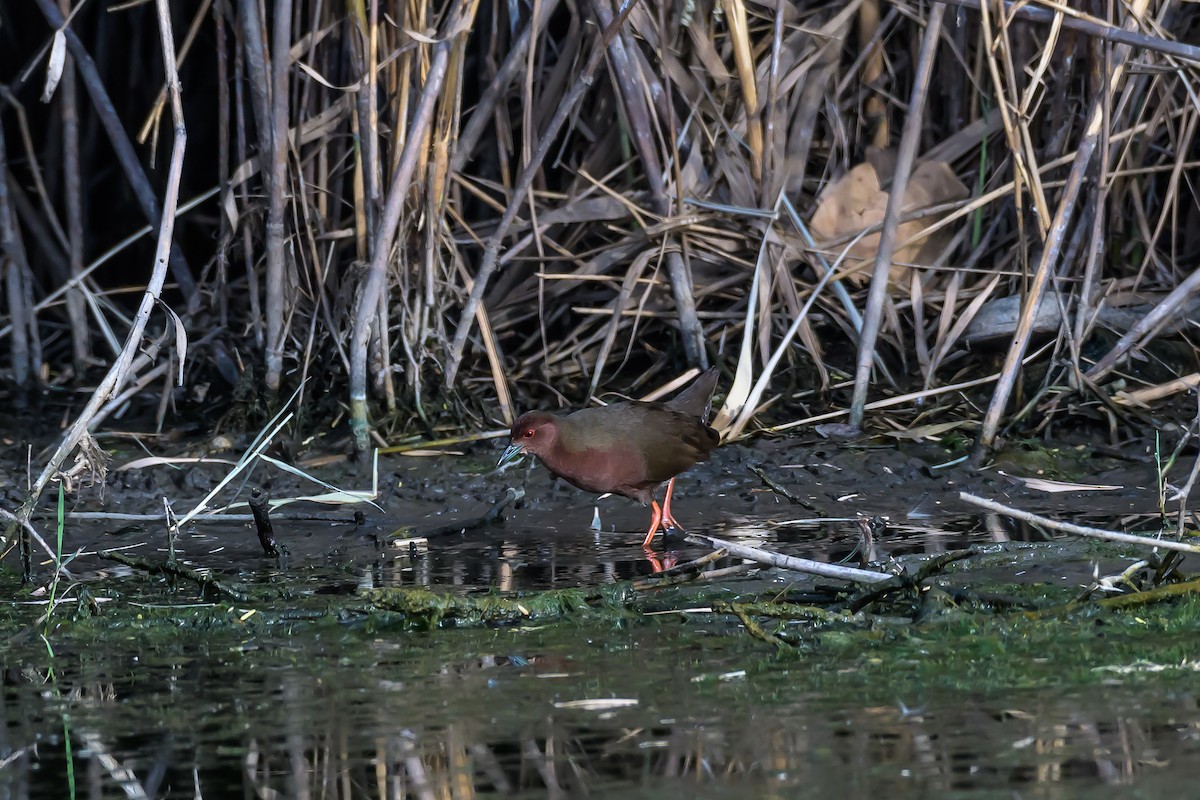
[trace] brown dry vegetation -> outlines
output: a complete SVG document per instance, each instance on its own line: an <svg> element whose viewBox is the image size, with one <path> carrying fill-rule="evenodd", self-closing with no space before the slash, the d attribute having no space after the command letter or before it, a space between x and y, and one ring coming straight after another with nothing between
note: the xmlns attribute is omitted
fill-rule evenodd
<svg viewBox="0 0 1200 800"><path fill-rule="evenodd" d="M329 417L348 416L360 447L404 435L505 426L521 407L550 399L549 386L577 404L606 384L640 394L718 355L734 378L721 422L733 437L850 405L851 423L889 397L893 423L981 418L985 446L1011 421L1039 428L1067 412L1111 424L1144 418L1147 386L1170 398L1198 382L1191 333L1200 239L1196 178L1200 47L1200 6L1176 0L1078 6L903 2L787 3L538 0L527 3L253 0L82 3L59 47L52 46L66 0L0 4L0 162L0 236L5 284L3 369L12 386L95 385L132 330L131 367L103 389L88 425L140 392L168 414L172 401L206 405L259 391L276 405L298 388ZM145 335L131 313L151 279L154 233L127 241L179 202L162 304L144 306ZM174 129L162 53L173 50L179 64L185 139ZM39 102L60 50L67 55L61 81ZM158 11L168 13L175 38L160 47ZM903 186L903 202L887 225L888 198ZM168 159L183 157L173 180Z"/></svg>

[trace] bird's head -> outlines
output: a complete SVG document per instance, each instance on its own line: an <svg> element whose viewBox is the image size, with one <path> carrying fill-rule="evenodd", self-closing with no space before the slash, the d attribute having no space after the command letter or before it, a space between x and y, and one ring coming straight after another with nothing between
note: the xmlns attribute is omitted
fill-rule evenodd
<svg viewBox="0 0 1200 800"><path fill-rule="evenodd" d="M512 462L527 454L542 456L548 452L556 440L558 431L557 417L546 412L533 411L524 414L515 421L510 433L509 444L497 462L498 467Z"/></svg>

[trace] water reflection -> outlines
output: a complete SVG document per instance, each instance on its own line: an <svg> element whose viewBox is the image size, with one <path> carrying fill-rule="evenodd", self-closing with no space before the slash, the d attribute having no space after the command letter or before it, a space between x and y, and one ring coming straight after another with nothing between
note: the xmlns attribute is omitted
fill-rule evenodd
<svg viewBox="0 0 1200 800"><path fill-rule="evenodd" d="M595 659L579 660L570 652L549 652L529 659L489 656L437 662L412 657L411 643L380 642L366 658L353 661L329 651L314 659L280 642L267 642L253 665L234 651L209 653L201 646L187 658L90 675L55 702L41 679L9 663L1 708L0 795L30 799L66 797L68 737L78 797L468 798L487 795L573 797L642 792L648 797L759 797L840 792L849 796L926 796L932 792L1002 791L1043 798L1077 797L1102 788L1189 775L1200 765L1200 716L1195 695L1113 686L1099 697L1012 694L1002 702L965 696L912 711L893 706L841 708L804 698L776 703L772 677L702 678L667 663L679 657L678 644L640 631L612 651L598 649ZM566 700L613 697L614 672L634 651L655 676L614 707L563 707Z"/></svg>

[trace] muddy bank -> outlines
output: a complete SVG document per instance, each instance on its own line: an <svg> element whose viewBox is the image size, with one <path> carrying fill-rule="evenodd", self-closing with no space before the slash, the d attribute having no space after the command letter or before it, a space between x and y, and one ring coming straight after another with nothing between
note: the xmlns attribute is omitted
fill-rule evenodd
<svg viewBox="0 0 1200 800"><path fill-rule="evenodd" d="M237 453L231 441L147 442L165 463L149 462L144 446L129 437L108 436L102 443L113 456L104 488L77 483L75 495L65 499L68 518L62 549L76 555L69 569L77 578L121 573L122 567L97 559L98 550L116 549L133 556L165 558L169 549L191 566L235 574L286 576L290 569L331 587L361 584L456 586L462 590L563 588L594 585L644 575L651 567L639 545L648 514L637 504L619 496L598 499L554 478L530 460L500 472L493 469L500 442L484 441L443 454L381 456L376 464L355 463L337 454L275 454L329 486L321 486L264 461L216 492L206 507L240 515L234 522L189 522L169 548L162 520L122 518L127 514L161 515L166 500L177 518L191 512L230 472ZM675 509L684 525L713 535L762 543L790 554L836 563L856 552L860 517L883 516L886 526L876 538L877 558L944 551L976 542L1041 541L1062 538L997 515L983 515L958 499L963 490L1019 507L1084 523L1157 531L1159 480L1147 443L1119 460L1079 446L1018 448L987 469L975 473L958 461L960 450L945 443L876 441L861 446L792 438L723 447L678 480ZM333 505L299 502L274 509L275 530L290 556L283 561L264 557L244 503L255 488L277 500L342 490L379 488L375 504ZM655 550L672 561L698 557L703 549L670 539L656 541ZM56 496L48 492L36 521L48 543L53 543ZM1043 491L1028 482L1056 480L1105 486L1103 491ZM512 488L525 493L494 519L484 519ZM23 476L14 469L2 477L9 499L17 497ZM1188 464L1177 464L1165 482L1182 484ZM13 458L21 449L10 436L6 454ZM45 578L49 556L40 552Z"/></svg>

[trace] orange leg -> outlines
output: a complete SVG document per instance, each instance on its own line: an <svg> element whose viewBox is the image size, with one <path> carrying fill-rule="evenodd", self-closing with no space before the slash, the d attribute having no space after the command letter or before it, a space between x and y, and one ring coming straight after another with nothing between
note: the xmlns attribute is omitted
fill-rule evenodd
<svg viewBox="0 0 1200 800"><path fill-rule="evenodd" d="M652 499L652 518L650 527L643 544L643 548L648 548L654 536L658 529L663 518L663 512L658 503Z"/></svg>
<svg viewBox="0 0 1200 800"><path fill-rule="evenodd" d="M664 529L668 527L680 530L684 530L682 525L673 517L670 508L672 493L675 481L675 478L671 478L668 483L663 504L662 520Z"/></svg>

